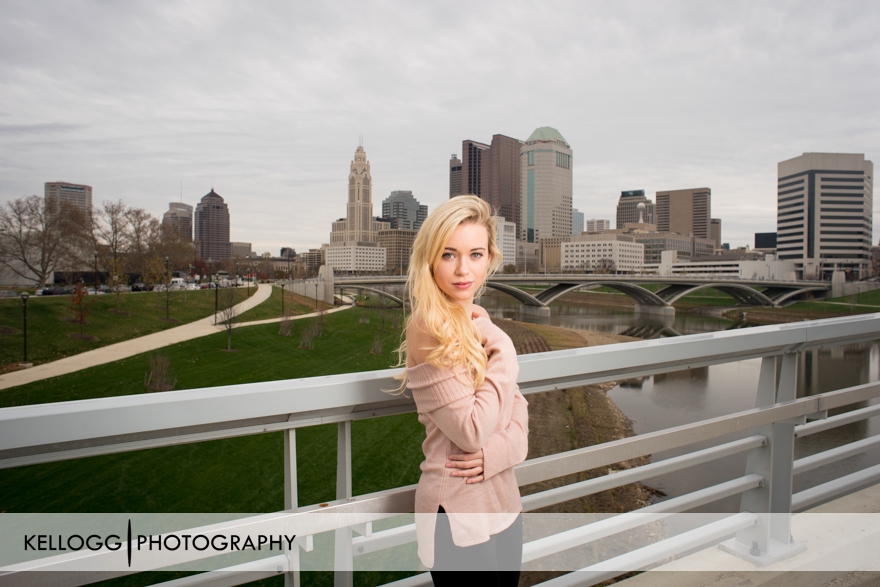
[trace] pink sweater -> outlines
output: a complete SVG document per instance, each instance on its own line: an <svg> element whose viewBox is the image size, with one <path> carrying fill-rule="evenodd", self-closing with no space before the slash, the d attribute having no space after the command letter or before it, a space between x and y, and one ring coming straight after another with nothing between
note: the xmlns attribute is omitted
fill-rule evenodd
<svg viewBox="0 0 880 587"><path fill-rule="evenodd" d="M432 567L434 554L433 541L436 513L441 505L449 515L453 541L458 547L482 543L508 527L522 510L519 490L512 466L525 460L528 448L528 405L517 385L518 366L515 350L510 338L487 318L477 318L474 322L483 337L483 345L489 355L485 382L476 390L448 368L441 368L425 363L407 368L408 384L416 404L420 422L425 425L427 436L422 446L425 459L421 464L422 472L416 493L416 523L420 558L425 566ZM484 481L468 485L465 477L453 477L445 466L449 455L457 453L472 453L481 450L484 458Z"/></svg>

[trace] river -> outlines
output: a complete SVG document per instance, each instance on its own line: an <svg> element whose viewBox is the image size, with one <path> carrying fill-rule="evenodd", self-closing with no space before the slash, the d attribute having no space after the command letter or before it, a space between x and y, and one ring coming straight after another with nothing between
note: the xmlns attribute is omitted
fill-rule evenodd
<svg viewBox="0 0 880 587"><path fill-rule="evenodd" d="M754 408L761 360L755 359L686 370L624 381L608 392L611 399L632 422L634 433L639 434ZM661 319L634 315L630 310L556 303L551 306L551 315L543 319L519 315L519 301L496 295L483 297L480 302L492 316L549 324L574 329L584 329L649 338L679 334L684 335L743 327L732 321L718 318L679 314L667 324ZM880 379L880 345L874 342L803 352L799 362L798 397L847 387ZM679 472L648 479L644 483L672 497L741 476L744 472L745 458L743 454ZM799 458L880 433L880 418L874 418L796 440L795 457ZM880 463L880 448L795 476L795 492L839 476ZM705 512L733 512L739 510L739 498L735 497L695 510ZM651 460L660 460L710 445L704 444L652 455ZM750 435L751 431L723 439L729 440Z"/></svg>

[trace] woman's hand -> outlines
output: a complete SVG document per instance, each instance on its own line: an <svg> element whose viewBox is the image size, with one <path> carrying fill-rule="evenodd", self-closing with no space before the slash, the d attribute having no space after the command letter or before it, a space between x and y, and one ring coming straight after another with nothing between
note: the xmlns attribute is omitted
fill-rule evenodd
<svg viewBox="0 0 880 587"><path fill-rule="evenodd" d="M480 452L461 454L453 454L449 456L446 467L456 469L450 473L452 476L463 477L467 477L466 483L471 484L483 481L483 452L481 448Z"/></svg>

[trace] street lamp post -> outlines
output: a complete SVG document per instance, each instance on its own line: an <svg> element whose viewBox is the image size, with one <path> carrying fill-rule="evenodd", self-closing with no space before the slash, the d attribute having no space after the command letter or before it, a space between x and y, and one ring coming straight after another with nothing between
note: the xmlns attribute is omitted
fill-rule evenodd
<svg viewBox="0 0 880 587"><path fill-rule="evenodd" d="M97 262L99 254L96 250L93 254L94 260L94 269L95 295L98 291L98 279Z"/></svg>
<svg viewBox="0 0 880 587"><path fill-rule="evenodd" d="M316 311L318 308L318 284L316 280L315 285L316 294L315 297L315 305Z"/></svg>
<svg viewBox="0 0 880 587"><path fill-rule="evenodd" d="M170 291L171 283L171 279L169 271L169 258L167 255L164 260L165 264L165 269L167 281L166 286L166 322L170 319L169 313Z"/></svg>
<svg viewBox="0 0 880 587"><path fill-rule="evenodd" d="M28 365L27 352L27 303L29 296L29 292L22 292L21 297L23 304L23 365Z"/></svg>

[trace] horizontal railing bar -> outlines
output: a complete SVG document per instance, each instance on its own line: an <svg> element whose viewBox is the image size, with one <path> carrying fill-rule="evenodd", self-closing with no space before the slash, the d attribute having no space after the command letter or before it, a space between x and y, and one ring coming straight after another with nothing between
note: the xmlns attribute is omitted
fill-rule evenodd
<svg viewBox="0 0 880 587"><path fill-rule="evenodd" d="M859 454L863 453L880 444L880 436L874 436L856 441L803 458L794 461L793 468L793 474L798 474L807 471Z"/></svg>
<svg viewBox="0 0 880 587"><path fill-rule="evenodd" d="M282 416L288 421L311 412L331 412L342 414L379 409L411 402L381 391L393 388L396 382L390 377L399 370L380 371L177 391L5 408L0 409L0 455L6 450L45 447L39 452L53 452L59 444L86 440L98 444L109 438L106 444L118 443L117 436L144 434L178 437L180 428L206 426L221 427L223 423ZM873 314L662 339L520 356L520 388L527 393L726 362L799 350L880 338L880 315Z"/></svg>
<svg viewBox="0 0 880 587"><path fill-rule="evenodd" d="M387 408L354 413L329 415L299 420L272 423L236 428L230 428L176 436L168 436L134 441L39 453L23 456L0 459L0 470L8 468L83 458L155 448L173 446L274 432L345 421L354 421L414 412L414 406L395 406Z"/></svg>
<svg viewBox="0 0 880 587"><path fill-rule="evenodd" d="M407 524L386 530L375 532L369 537L361 536L357 536L352 539L354 557L367 554L413 542L416 540L416 532L414 524Z"/></svg>
<svg viewBox="0 0 880 587"><path fill-rule="evenodd" d="M763 408L757 408L723 416L583 448L533 459L518 466L515 470L519 484L524 485L547 479L605 466L715 438L751 429L775 422L806 415L815 412L819 396L810 396L800 399Z"/></svg>
<svg viewBox="0 0 880 587"><path fill-rule="evenodd" d="M232 587L246 583L276 576L281 573L289 571L289 558L285 555L278 555L225 568L206 572L160 583L153 584L152 587L200 587L204 586L217 587Z"/></svg>
<svg viewBox="0 0 880 587"><path fill-rule="evenodd" d="M756 475L749 475L654 504L559 534L528 543L524 547L524 561L533 560L589 541L596 540L653 521L652 515L658 519L723 499L760 486L763 481L763 477ZM415 541L416 536L414 523L375 533L370 537L358 537L353 540L355 556L370 553Z"/></svg>
<svg viewBox="0 0 880 587"><path fill-rule="evenodd" d="M853 473L797 493L792 496L792 511L801 511L820 502L872 485L880 481L880 465L876 465Z"/></svg>
<svg viewBox="0 0 880 587"><path fill-rule="evenodd" d="M763 479L756 475L749 475L742 478L733 480L686 495L675 498L623 514L613 516L600 521L542 538L525 544L523 550L523 563L534 560L594 541L662 519L683 511L740 493L759 486Z"/></svg>
<svg viewBox="0 0 880 587"><path fill-rule="evenodd" d="M593 585L626 572L644 569L662 560L719 542L740 530L756 525L758 521L758 515L747 512L743 512L686 532L585 568L542 583L545 587L561 587Z"/></svg>
<svg viewBox="0 0 880 587"><path fill-rule="evenodd" d="M821 394L821 398L819 402L819 411L824 411L842 407L864 401L868 401L877 397L877 392L880 387L880 382L871 382L839 390L831 391Z"/></svg>
<svg viewBox="0 0 880 587"><path fill-rule="evenodd" d="M880 404L872 406L866 407L829 417L822 420L818 420L801 425L795 427L795 436L799 438L811 435L841 426L880 415Z"/></svg>
<svg viewBox="0 0 880 587"><path fill-rule="evenodd" d="M766 444L766 437L759 435L743 439L630 469L528 495L522 498L524 511L530 511L618 487L705 463L718 459L750 450Z"/></svg>

